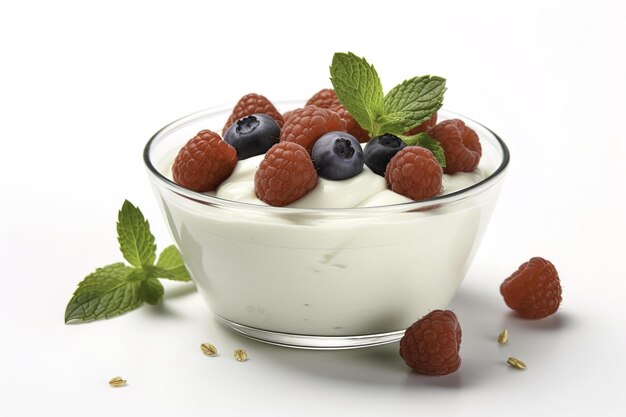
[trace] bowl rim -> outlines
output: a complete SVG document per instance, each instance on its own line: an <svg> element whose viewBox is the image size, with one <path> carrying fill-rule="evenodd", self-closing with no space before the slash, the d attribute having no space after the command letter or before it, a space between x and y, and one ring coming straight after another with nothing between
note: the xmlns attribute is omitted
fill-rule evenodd
<svg viewBox="0 0 626 417"><path fill-rule="evenodd" d="M158 145L167 133L196 120L221 112L232 110L233 105L222 105L206 108L179 118L167 124L154 133L145 145L143 152L143 159L149 174L159 183L178 195L196 203L209 206L283 213L328 213L341 214L358 212L362 214L383 211L421 211L435 206L446 205L459 202L481 193L492 187L501 180L510 161L510 153L506 144L497 134L487 127L473 119L450 110L443 108L439 110L447 115L470 121L479 126L493 136L502 154L502 159L498 167L490 175L468 187L446 194L436 196L428 199L380 206L341 208L314 208L265 206L253 203L226 199L190 190L185 188L166 177L154 165L150 157L152 147ZM302 100L278 100L276 104L302 106Z"/></svg>

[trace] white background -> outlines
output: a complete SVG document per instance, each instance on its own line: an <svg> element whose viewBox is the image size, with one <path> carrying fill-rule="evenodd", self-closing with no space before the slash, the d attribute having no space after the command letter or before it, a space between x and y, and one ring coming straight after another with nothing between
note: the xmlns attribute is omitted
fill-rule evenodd
<svg viewBox="0 0 626 417"><path fill-rule="evenodd" d="M0 118L1 122L0 205L0 416L211 415L482 415L626 415L623 397L626 346L624 313L626 137L624 133L626 108L625 7L620 1L490 2L379 2L349 6L339 2L149 2L4 2L0 9ZM121 260L115 237L115 216L125 197L140 207L150 222L161 249L172 242L158 211L140 156L145 142L161 126L190 112L236 100L252 90L276 99L306 98L328 84L328 67L334 51L354 51L376 65L386 89L411 76L430 73L448 78L445 106L480 121L499 133L509 145L513 159L499 203L474 264L452 305L463 327L462 368L448 377L424 377L408 371L397 353L397 344L355 351L313 352L273 347L241 338L217 325L191 284L167 284L164 302L109 320L80 325L63 325L64 308L78 282L96 267ZM551 259L561 274L565 299L558 314L540 321L519 320L507 310L498 292L499 283L532 255ZM527 361L528 370L520 373L503 363L510 354ZM214 342L221 354L213 359L199 352L201 342ZM499 347L494 339L503 327L510 328L510 345ZM118 373L129 381L127 388L113 389L106 382ZM232 350L245 347L251 359L243 364L232 360Z"/></svg>

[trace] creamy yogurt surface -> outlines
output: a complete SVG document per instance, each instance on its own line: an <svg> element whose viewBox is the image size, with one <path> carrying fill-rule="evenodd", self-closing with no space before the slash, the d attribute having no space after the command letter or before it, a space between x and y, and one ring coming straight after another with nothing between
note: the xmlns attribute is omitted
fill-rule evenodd
<svg viewBox="0 0 626 417"><path fill-rule="evenodd" d="M221 322L240 332L275 343L302 346L346 346L364 341L396 340L409 325L428 311L446 307L465 276L492 212L501 184L499 178L467 197L426 207L403 204L412 201L388 189L384 178L373 173L366 165L360 175L336 182L319 177L316 188L288 206L304 210L284 210L269 207L255 195L254 178L264 154L238 161L232 174L215 191L205 194L219 198L200 201L180 193L164 182L154 184L164 216L200 293ZM468 124L479 132L483 153L478 169L470 173L444 174L440 196L463 190L491 176L503 163L503 152L490 132L468 120ZM171 167L180 147L199 130L217 123L197 118L168 133L168 141L162 141L156 161L160 174L172 180ZM389 210L348 210L352 208L389 206ZM222 204L227 201L238 201L246 204ZM336 211L318 210L325 208L349 209ZM299 338L293 342L285 341L285 337Z"/></svg>
<svg viewBox="0 0 626 417"><path fill-rule="evenodd" d="M363 171L354 177L339 181L329 180L318 176L318 183L315 188L298 200L292 203L287 207L300 208L346 208L382 206L409 202L413 200L388 189L385 179L371 171L365 164ZM233 173L213 192L204 193L224 199L266 206L268 205L256 196L254 181L255 174L265 155L261 154L253 157L238 161ZM487 177L497 168L488 154L483 156L478 167L472 172L467 173L445 174L443 176L441 196L469 187ZM174 158L173 156L164 170L168 179L172 179L171 168Z"/></svg>

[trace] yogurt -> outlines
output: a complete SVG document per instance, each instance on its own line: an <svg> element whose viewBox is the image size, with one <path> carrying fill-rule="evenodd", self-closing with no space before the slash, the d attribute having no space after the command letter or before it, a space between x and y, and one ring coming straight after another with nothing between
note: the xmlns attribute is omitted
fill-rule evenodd
<svg viewBox="0 0 626 417"><path fill-rule="evenodd" d="M329 180L319 177L316 187L297 201L292 203L287 207L316 209L323 208L347 208L383 206L411 202L412 200L388 189L385 179L372 171L365 165L363 171L354 177L345 180L337 181ZM205 194L228 200L268 206L258 198L255 193L254 176L265 155L258 155L253 157L238 161L233 173L218 188L215 192L209 192ZM487 157L482 159L477 169L469 173L443 174L442 189L441 195L447 194L461 190L479 182L495 171L494 161ZM162 170L168 179L173 181L171 169L175 155L172 155L163 165Z"/></svg>
<svg viewBox="0 0 626 417"><path fill-rule="evenodd" d="M425 202L413 202L387 189L384 179L367 169L352 179L337 181L320 180L315 189L288 207L270 207L255 197L254 175L263 155L238 162L234 172L213 195L204 195L181 189L168 180L171 155L180 148L182 127L205 128L215 114L208 112L184 119L159 132L145 148L153 186L164 215L199 291L220 321L245 335L274 343L300 347L339 348L378 344L398 339L409 325L430 310L446 307L462 281L482 237L499 193L503 171L508 161L508 152L502 142L487 129L468 119L462 119L479 134L483 148L483 157L476 172L444 176L444 196ZM442 119L451 117L444 112L439 112Z"/></svg>

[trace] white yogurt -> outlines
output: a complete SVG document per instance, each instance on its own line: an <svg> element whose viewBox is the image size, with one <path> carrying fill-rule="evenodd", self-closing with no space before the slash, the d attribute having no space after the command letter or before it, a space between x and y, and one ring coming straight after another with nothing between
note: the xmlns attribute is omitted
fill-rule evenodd
<svg viewBox="0 0 626 417"><path fill-rule="evenodd" d="M172 233L199 290L213 311L232 327L245 326L248 330L238 330L251 335L250 328L290 335L303 335L328 347L339 347L335 342L319 342L320 338L332 340L356 336L365 336L392 332L396 335L429 310L446 307L464 277L488 222L500 188L500 177L479 191L469 193L451 202L435 201L429 206L415 205L406 198L387 189L384 179L365 168L362 174L342 182L320 179L315 189L286 209L269 207L254 195L254 175L263 155L238 162L236 169L214 194L218 197L204 202L184 196L163 182L152 181ZM480 134L484 156L476 172L444 175L443 193L448 194L472 185L493 173L502 161L502 152L494 137L485 129L466 120ZM166 157L160 164L162 174L168 176L172 160ZM253 335L279 344L286 339L266 334ZM224 199L249 204L229 204Z"/></svg>
<svg viewBox="0 0 626 417"><path fill-rule="evenodd" d="M291 203L288 207L317 209L322 208L349 208L382 206L409 202L413 201L388 189L385 179L371 171L365 164L363 171L354 177L339 181L330 180L319 177L317 186L295 202ZM238 161L232 174L213 192L205 193L223 199L267 206L267 204L258 198L255 193L254 176L265 155L259 155ZM475 171L469 173L443 174L441 196L466 188L482 180L495 170L494 164L484 157ZM162 167L168 178L172 179L171 168L174 156Z"/></svg>

